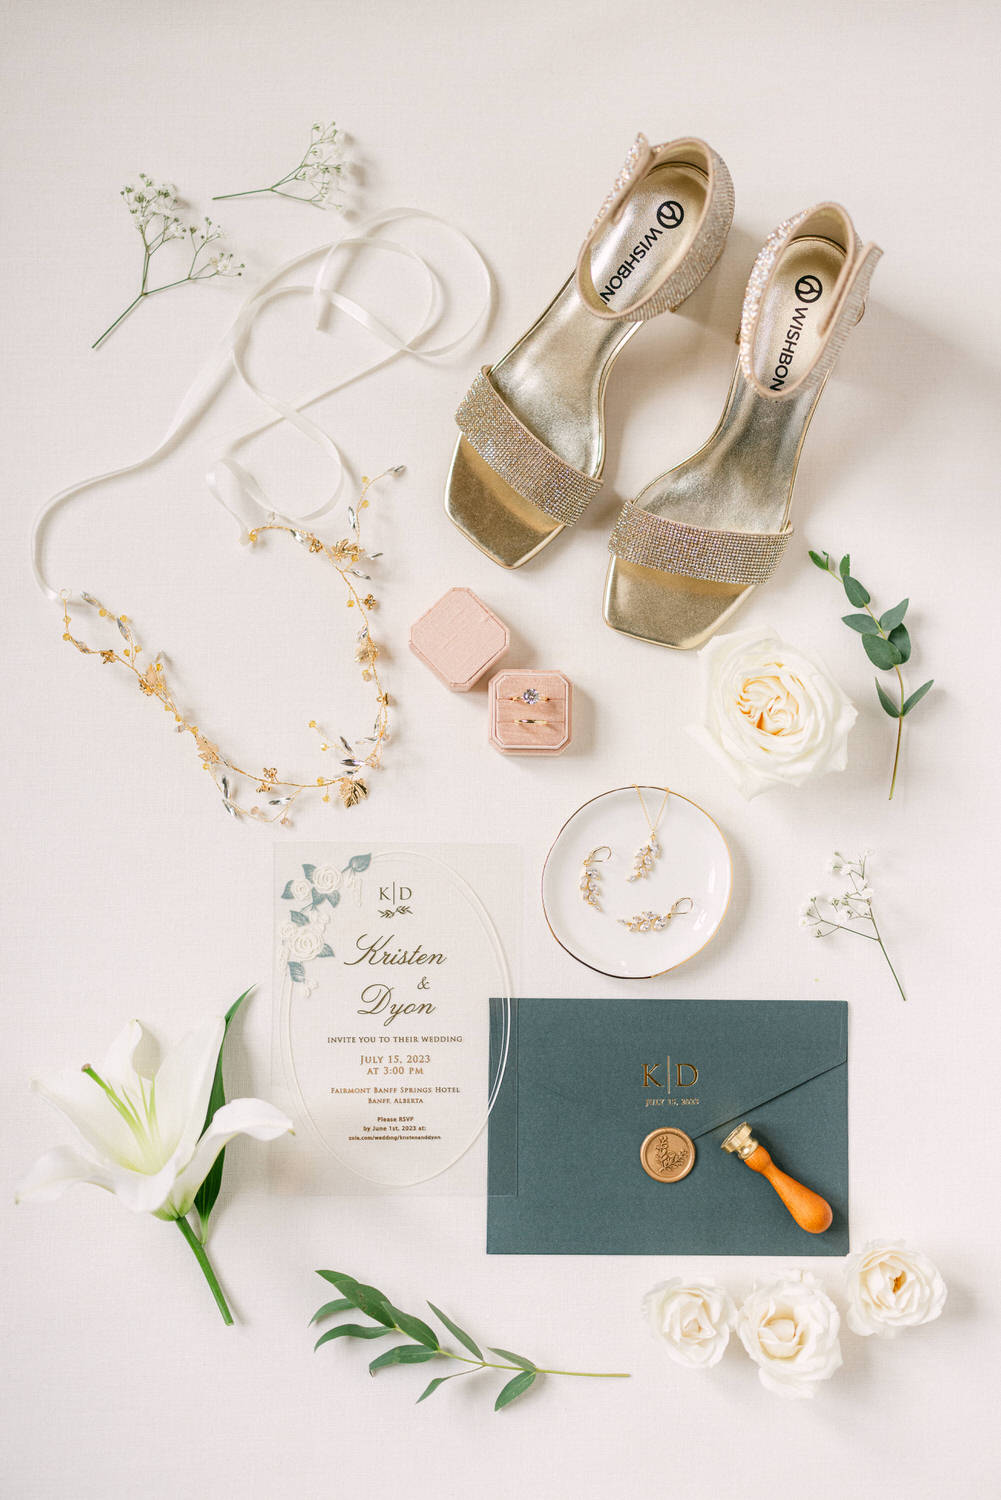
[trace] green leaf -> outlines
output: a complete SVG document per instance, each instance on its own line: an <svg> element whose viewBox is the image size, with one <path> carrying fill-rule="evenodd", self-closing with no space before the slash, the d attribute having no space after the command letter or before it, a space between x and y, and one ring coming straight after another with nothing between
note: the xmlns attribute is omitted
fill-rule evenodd
<svg viewBox="0 0 1001 1500"><path fill-rule="evenodd" d="M433 1393L442 1385L450 1380L472 1372L466 1371L462 1371L454 1375L434 1378L418 1398L415 1404L419 1404Z"/></svg>
<svg viewBox="0 0 1001 1500"><path fill-rule="evenodd" d="M301 926L308 925L309 919L303 912L296 910L292 910L289 914L292 922L296 925Z"/></svg>
<svg viewBox="0 0 1001 1500"><path fill-rule="evenodd" d="M867 655L872 663L882 670L889 670L900 664L902 658L896 646L891 642L878 635L864 635L861 640Z"/></svg>
<svg viewBox="0 0 1001 1500"><path fill-rule="evenodd" d="M527 1371L535 1371L537 1368L532 1361L506 1350L492 1346L492 1352L498 1353L503 1358Z"/></svg>
<svg viewBox="0 0 1001 1500"><path fill-rule="evenodd" d="M326 1317L352 1308L354 1304L347 1298L340 1298L325 1304L316 1312L310 1320L311 1325Z"/></svg>
<svg viewBox="0 0 1001 1500"><path fill-rule="evenodd" d="M216 1111L224 1105L225 1099L222 1065L223 1050L230 1025L242 1004L252 992L254 985L239 996L226 1013L223 1036L217 1060L202 1134L207 1129ZM194 1205L197 1211L203 1238L209 1217L216 1202L221 1188L225 1148L219 1154L195 1196Z"/></svg>
<svg viewBox="0 0 1001 1500"><path fill-rule="evenodd" d="M334 1285L353 1306L390 1329L395 1325L388 1301L385 1295L372 1286L358 1282L347 1274L328 1270L320 1270L317 1274Z"/></svg>
<svg viewBox="0 0 1001 1500"><path fill-rule="evenodd" d="M314 1352L326 1343L339 1338L345 1338L372 1339L384 1336L393 1331L382 1326L347 1324L342 1324L329 1329L319 1338L314 1346Z"/></svg>
<svg viewBox="0 0 1001 1500"><path fill-rule="evenodd" d="M879 623L882 630L888 634L902 622L909 605L909 599L905 598L898 604L884 613L880 618Z"/></svg>
<svg viewBox="0 0 1001 1500"><path fill-rule="evenodd" d="M480 1349L471 1336L462 1329L448 1317L436 1306L429 1301L428 1305L434 1314L440 1321L465 1348L478 1359L482 1361L484 1357Z"/></svg>
<svg viewBox="0 0 1001 1500"><path fill-rule="evenodd" d="M324 944L314 957L319 958L323 958L331 956L335 956L334 951L329 944Z"/></svg>
<svg viewBox="0 0 1001 1500"><path fill-rule="evenodd" d="M902 663L909 659L911 652L911 644L909 635L904 625L899 624L889 632L889 640L900 654L900 658Z"/></svg>
<svg viewBox="0 0 1001 1500"><path fill-rule="evenodd" d="M326 893L324 898L332 908L335 908L338 904L340 900L340 892L336 891Z"/></svg>
<svg viewBox="0 0 1001 1500"><path fill-rule="evenodd" d="M344 870L349 870L355 873L362 873L368 869L371 861L371 853L352 856Z"/></svg>
<svg viewBox="0 0 1001 1500"><path fill-rule="evenodd" d="M289 975L293 982L301 983L305 982L305 969L303 964L298 961L289 961L288 966Z"/></svg>
<svg viewBox="0 0 1001 1500"><path fill-rule="evenodd" d="M905 699L902 709L902 716L908 714L911 710L927 693L933 685L934 679L926 682Z"/></svg>
<svg viewBox="0 0 1001 1500"><path fill-rule="evenodd" d="M892 700L876 680L876 688L879 700L886 713L891 717L895 719L902 717L900 709Z"/></svg>
<svg viewBox="0 0 1001 1500"><path fill-rule="evenodd" d="M860 582L849 574L843 578L844 589L850 603L857 608L862 608L870 602L871 595Z"/></svg>
<svg viewBox="0 0 1001 1500"><path fill-rule="evenodd" d="M826 573L830 572L830 558L828 553L821 554L811 549L809 553L810 558L818 568Z"/></svg>
<svg viewBox="0 0 1001 1500"><path fill-rule="evenodd" d="M293 899L292 891L293 881L289 880L286 884L282 894L281 899L285 900L289 900Z"/></svg>
<svg viewBox="0 0 1001 1500"><path fill-rule="evenodd" d="M407 1344L394 1347L370 1362L369 1367L370 1374L374 1374L380 1369L399 1364L417 1364L439 1357L439 1351L421 1345Z"/></svg>
<svg viewBox="0 0 1001 1500"><path fill-rule="evenodd" d="M841 559L839 565L839 572L842 579L846 579L850 574L850 555L846 554Z"/></svg>
<svg viewBox="0 0 1001 1500"><path fill-rule="evenodd" d="M536 1371L532 1369L526 1369L511 1379L500 1392L495 1402L494 1410L499 1411L508 1405L528 1390L536 1378Z"/></svg>
<svg viewBox="0 0 1001 1500"><path fill-rule="evenodd" d="M403 1312L389 1304L389 1310L393 1315L397 1328L424 1346L436 1350L440 1348L439 1340L433 1330L425 1323L421 1319Z"/></svg>
<svg viewBox="0 0 1001 1500"><path fill-rule="evenodd" d="M303 864L302 866L303 872L307 879L312 881L316 866L310 864Z"/></svg>
<svg viewBox="0 0 1001 1500"><path fill-rule="evenodd" d="M870 634L878 634L878 627L876 621L868 614L859 613L847 615L842 618L843 622L853 630L863 635Z"/></svg>

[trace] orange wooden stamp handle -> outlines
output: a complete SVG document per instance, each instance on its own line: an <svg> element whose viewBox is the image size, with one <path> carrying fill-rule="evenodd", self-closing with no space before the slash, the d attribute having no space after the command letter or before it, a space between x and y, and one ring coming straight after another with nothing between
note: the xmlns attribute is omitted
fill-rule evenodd
<svg viewBox="0 0 1001 1500"><path fill-rule="evenodd" d="M820 1235L830 1227L834 1214L829 1204L818 1194L793 1178L776 1166L767 1150L752 1138L749 1125L745 1122L726 1137L722 1144L723 1149L739 1155L748 1167L766 1178L796 1222L808 1233Z"/></svg>

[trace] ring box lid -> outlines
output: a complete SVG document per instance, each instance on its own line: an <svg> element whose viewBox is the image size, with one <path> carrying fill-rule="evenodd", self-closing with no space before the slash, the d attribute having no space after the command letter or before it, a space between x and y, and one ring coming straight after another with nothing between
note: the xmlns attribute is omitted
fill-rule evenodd
<svg viewBox="0 0 1001 1500"><path fill-rule="evenodd" d="M509 629L469 588L456 587L449 590L410 627L410 648L451 691L468 692L480 677L498 662L509 646Z"/></svg>

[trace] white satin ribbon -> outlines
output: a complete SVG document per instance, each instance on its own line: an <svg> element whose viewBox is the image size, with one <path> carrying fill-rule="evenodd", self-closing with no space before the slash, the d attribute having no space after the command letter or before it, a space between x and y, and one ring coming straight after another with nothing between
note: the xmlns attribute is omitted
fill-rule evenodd
<svg viewBox="0 0 1001 1500"><path fill-rule="evenodd" d="M205 476L208 488L220 505L239 523L243 542L252 526L271 515L294 526L326 515L336 501L344 472L339 447L329 434L304 414L304 409L407 354L420 359L432 359L450 353L470 337L487 316L492 302L492 281L486 262L469 237L445 219L422 210L402 207L382 211L341 240L312 249L284 263L244 303L231 326L185 392L160 442L142 458L71 485L46 501L34 521L30 540L32 573L40 590L51 600L75 602L73 593L53 589L41 565L45 530L53 514L71 500L107 481L140 471L164 457L199 418L232 368L254 395L276 415L233 438ZM246 354L252 328L263 308L282 297L310 295L316 329L324 329L332 309L351 317L386 347L387 352L354 373L290 402L263 389L247 371ZM282 513L272 503L259 481L235 456L245 444L285 421L328 456L334 470L333 485L326 499L313 510L295 517ZM423 299L414 331L404 338L394 333L374 314L335 289L340 258L365 248L409 260L423 272ZM423 256L396 240L377 237L374 231L407 218L426 220L453 234L472 257L480 290L475 311L460 334L436 346L427 342L445 304L440 279ZM285 276L319 256L323 258L312 283L282 285Z"/></svg>

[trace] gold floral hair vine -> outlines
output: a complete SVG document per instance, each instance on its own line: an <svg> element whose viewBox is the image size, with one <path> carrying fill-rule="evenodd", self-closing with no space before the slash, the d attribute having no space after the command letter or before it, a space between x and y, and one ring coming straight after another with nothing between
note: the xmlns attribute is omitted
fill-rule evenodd
<svg viewBox="0 0 1001 1500"><path fill-rule="evenodd" d="M351 742L342 735L327 735L314 718L307 726L321 737L321 752L339 757L339 770L333 775L321 775L309 783L279 775L277 767L263 763L260 772L246 769L228 756L179 707L169 689L161 652L151 657L138 640L128 615L114 613L89 593L80 594L86 606L115 623L124 643L119 648L92 646L71 633L70 592L62 590L63 639L84 654L97 655L103 664L117 664L133 674L143 695L156 700L174 717L176 734L191 734L204 770L210 774L222 798L225 810L233 817L289 826L291 807L307 794L317 793L323 803L330 803L332 791L346 809L361 803L370 793L364 772L380 768L389 732L389 700L376 665L381 651L371 635L370 615L379 603L373 594L360 588L370 577L358 568L359 561L377 559L382 553L366 553L361 544L360 512L368 507L368 491L384 475L402 473L401 465L371 479L363 476L357 507L348 507L350 537L328 544L313 533L272 516L249 531L250 544L259 544L266 533L286 533L312 554L328 560L346 588L346 607L357 610L361 625L356 633L354 656L364 681L372 685L378 707L371 733ZM266 800L264 805L242 801L252 790Z"/></svg>

